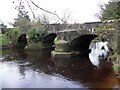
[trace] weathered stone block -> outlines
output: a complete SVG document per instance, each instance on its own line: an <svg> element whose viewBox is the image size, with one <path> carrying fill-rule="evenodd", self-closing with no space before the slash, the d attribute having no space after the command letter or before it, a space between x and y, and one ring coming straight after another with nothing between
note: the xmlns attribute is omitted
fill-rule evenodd
<svg viewBox="0 0 120 90"><path fill-rule="evenodd" d="M55 51L64 52L68 52L69 50L69 43L68 42L63 40L60 40L56 42L55 45Z"/></svg>
<svg viewBox="0 0 120 90"><path fill-rule="evenodd" d="M80 52L64 52L52 51L51 54L52 58L71 58L80 54Z"/></svg>

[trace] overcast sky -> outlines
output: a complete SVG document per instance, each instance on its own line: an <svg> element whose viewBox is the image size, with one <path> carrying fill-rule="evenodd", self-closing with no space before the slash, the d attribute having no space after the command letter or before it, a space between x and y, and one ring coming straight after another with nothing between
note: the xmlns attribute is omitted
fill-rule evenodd
<svg viewBox="0 0 120 90"><path fill-rule="evenodd" d="M55 12L61 17L62 17L64 12L65 12L67 9L70 14L71 12L71 22L81 23L94 21L98 21L98 20L95 16L95 14L99 12L99 4L102 3L106 3L110 0L33 0L36 4L45 9L49 11L53 12L57 11ZM6 24L10 23L8 22L13 22L15 17L17 16L17 11L14 9L15 5L16 4L11 3L14 1L12 0L1 0L0 3L0 21L2 21ZM37 10L36 13L36 15L41 14L41 10ZM29 14L32 19L32 15L30 12ZM16 1L18 0L14 0Z"/></svg>

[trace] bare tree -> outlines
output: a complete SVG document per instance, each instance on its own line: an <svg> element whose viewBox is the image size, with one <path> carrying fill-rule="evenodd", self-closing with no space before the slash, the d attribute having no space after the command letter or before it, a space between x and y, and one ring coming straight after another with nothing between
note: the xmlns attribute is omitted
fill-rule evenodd
<svg viewBox="0 0 120 90"><path fill-rule="evenodd" d="M68 23L70 21L71 17L71 11L70 13L69 9L66 9L63 13L62 19L64 22L62 23Z"/></svg>
<svg viewBox="0 0 120 90"><path fill-rule="evenodd" d="M71 14L67 12L69 11L67 10L66 10L63 16L64 17L60 17L56 12L52 12L44 9L40 7L40 6L33 2L33 0L18 0L19 2L19 6L15 6L19 8L19 10L21 10L20 6L24 3L28 3L27 4L32 14L34 19L36 18L34 11L34 9L32 9L32 5L36 7L36 8L42 10L40 11L44 11L44 12L52 15L56 17L59 21L63 23L67 23L68 19L69 19ZM41 16L45 19L43 20L47 19L47 20L49 19L45 17L49 17L44 14ZM17 0L14 0L13 3L16 1ZM23 4L23 6L24 6L24 5ZM53 18L53 17L52 16L52 18Z"/></svg>
<svg viewBox="0 0 120 90"><path fill-rule="evenodd" d="M44 24L47 25L45 24L50 24L50 22L51 22L53 18L50 14L44 13L42 13L41 17L40 15L40 19L43 25Z"/></svg>
<svg viewBox="0 0 120 90"><path fill-rule="evenodd" d="M43 11L56 16L60 21L64 22L63 19L60 18L57 14L50 11L46 10L42 8L36 4L31 0L30 1L31 3L38 8Z"/></svg>

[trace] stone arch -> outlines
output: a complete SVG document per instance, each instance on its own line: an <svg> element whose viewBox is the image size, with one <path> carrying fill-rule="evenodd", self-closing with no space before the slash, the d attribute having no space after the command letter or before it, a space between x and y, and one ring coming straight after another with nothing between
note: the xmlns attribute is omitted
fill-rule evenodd
<svg viewBox="0 0 120 90"><path fill-rule="evenodd" d="M51 33L43 37L42 42L42 44L54 44L54 40L57 36L57 34L53 33Z"/></svg>
<svg viewBox="0 0 120 90"><path fill-rule="evenodd" d="M26 34L21 34L18 38L16 43L15 44L15 48L23 48L24 50L25 46L26 48L27 42Z"/></svg>
<svg viewBox="0 0 120 90"><path fill-rule="evenodd" d="M80 36L79 36L75 38L71 41L69 47L70 45L69 49L70 47L70 51L83 51L81 52L88 51L89 50L89 46L92 40L98 36L94 34L85 34Z"/></svg>

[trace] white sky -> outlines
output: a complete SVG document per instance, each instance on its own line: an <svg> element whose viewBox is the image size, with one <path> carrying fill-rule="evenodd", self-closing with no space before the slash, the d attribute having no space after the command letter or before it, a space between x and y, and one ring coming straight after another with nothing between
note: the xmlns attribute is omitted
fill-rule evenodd
<svg viewBox="0 0 120 90"><path fill-rule="evenodd" d="M62 17L64 12L68 9L68 12L70 12L72 17L71 18L71 22L74 23L74 22L79 23L89 22L94 21L98 21L98 20L95 16L95 14L99 12L99 4L102 3L106 3L110 0L33 0L36 4L45 9L49 11L53 12L57 11L55 12L61 17ZM13 22L15 17L17 16L17 10L14 9L15 5L16 4L11 3L14 1L12 0L1 0L0 3L0 21L2 21L6 24L8 25L9 22ZM41 10L37 10L37 14L40 14L41 12ZM32 14L30 14L30 17L32 17ZM18 0L13 0L16 1Z"/></svg>

